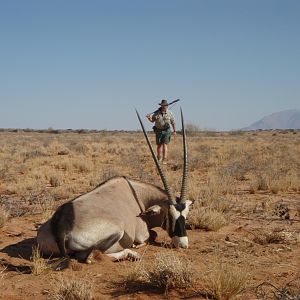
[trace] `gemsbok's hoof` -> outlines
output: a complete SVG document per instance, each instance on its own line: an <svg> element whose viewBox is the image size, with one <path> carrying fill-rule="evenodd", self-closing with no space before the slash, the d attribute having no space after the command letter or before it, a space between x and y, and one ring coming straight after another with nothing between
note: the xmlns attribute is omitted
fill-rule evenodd
<svg viewBox="0 0 300 300"><path fill-rule="evenodd" d="M135 261L141 260L142 256L136 252L129 249L125 249L128 251L126 257L126 259L130 260Z"/></svg>

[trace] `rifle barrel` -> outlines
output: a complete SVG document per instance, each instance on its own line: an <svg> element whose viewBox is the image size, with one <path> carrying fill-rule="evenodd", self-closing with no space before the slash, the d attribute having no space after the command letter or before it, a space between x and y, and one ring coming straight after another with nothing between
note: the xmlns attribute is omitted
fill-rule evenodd
<svg viewBox="0 0 300 300"><path fill-rule="evenodd" d="M169 106L181 100L179 99L178 99L171 101L169 104ZM152 112L147 114L146 117L154 113L156 110Z"/></svg>

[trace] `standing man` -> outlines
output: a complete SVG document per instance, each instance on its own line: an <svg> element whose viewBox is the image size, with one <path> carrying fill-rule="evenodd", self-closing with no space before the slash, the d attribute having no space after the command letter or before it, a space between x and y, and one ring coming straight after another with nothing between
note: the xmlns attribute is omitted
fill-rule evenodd
<svg viewBox="0 0 300 300"><path fill-rule="evenodd" d="M160 108L153 113L146 116L150 122L155 122L155 126L152 127L156 135L157 153L157 157L160 163L166 164L167 157L168 153L168 149L167 145L171 139L171 127L172 125L174 137L176 134L175 119L171 111L167 110L169 105L167 100L161 100Z"/></svg>

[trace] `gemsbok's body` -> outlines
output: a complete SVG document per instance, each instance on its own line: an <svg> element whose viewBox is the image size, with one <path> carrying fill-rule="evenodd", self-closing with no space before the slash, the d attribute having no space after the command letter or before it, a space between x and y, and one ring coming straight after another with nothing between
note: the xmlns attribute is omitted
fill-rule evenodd
<svg viewBox="0 0 300 300"><path fill-rule="evenodd" d="M60 206L51 218L38 229L37 242L43 254L48 255L60 255L64 257L73 254L81 261L90 262L89 255L94 250L99 250L117 260L123 259L128 257L138 259L140 255L128 248L142 246L149 238L151 228L161 227L167 231L175 247L188 248L188 241L185 224L191 201L185 199L187 183L187 151L183 117L181 111L184 152L184 167L181 192L181 197L175 200L170 191L166 178L154 152L139 115L137 114L145 135L148 144L164 185L165 190L154 185L122 177L114 177L101 184L93 190L74 199Z"/></svg>

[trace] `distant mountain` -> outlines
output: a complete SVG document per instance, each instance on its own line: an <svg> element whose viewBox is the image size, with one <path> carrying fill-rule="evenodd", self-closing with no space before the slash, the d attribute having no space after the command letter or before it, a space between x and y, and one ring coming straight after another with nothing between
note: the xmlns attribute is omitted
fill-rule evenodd
<svg viewBox="0 0 300 300"><path fill-rule="evenodd" d="M248 130L271 129L300 129L300 110L294 109L292 110L287 110L271 114L254 123L247 127L241 129L246 131Z"/></svg>

